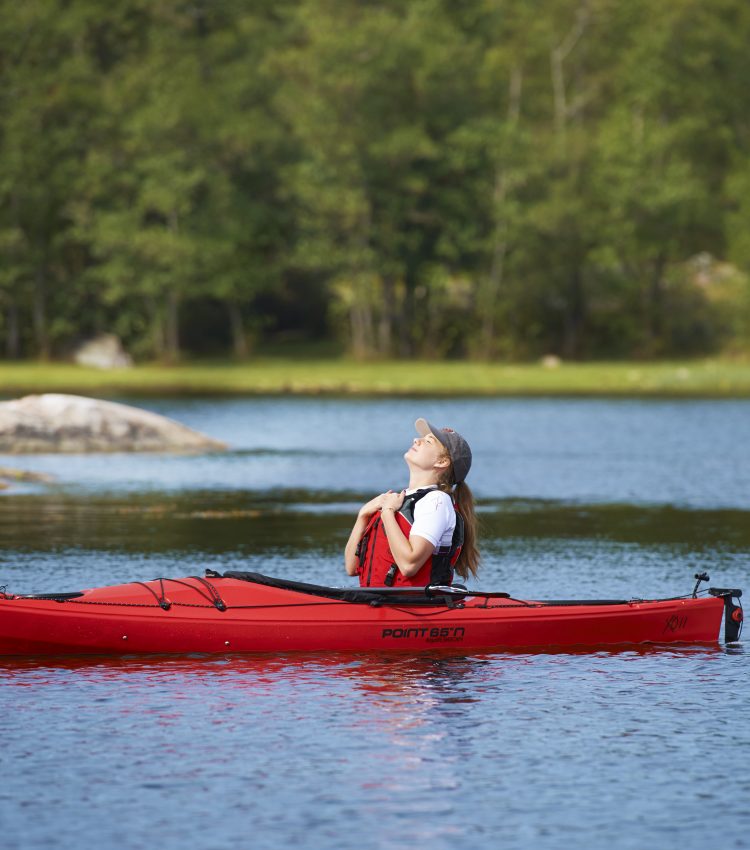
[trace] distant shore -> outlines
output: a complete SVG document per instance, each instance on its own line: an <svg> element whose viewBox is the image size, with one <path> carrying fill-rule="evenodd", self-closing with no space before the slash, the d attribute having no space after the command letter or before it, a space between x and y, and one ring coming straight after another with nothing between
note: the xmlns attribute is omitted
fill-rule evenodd
<svg viewBox="0 0 750 850"><path fill-rule="evenodd" d="M189 362L175 366L143 365L128 369L106 371L66 364L29 362L0 364L0 397L11 398L30 393L63 392L100 396L321 395L342 396L513 396L719 398L750 398L750 362L719 359L659 362L609 362L542 364L483 363L470 361L397 361L361 362L344 359L298 360L280 357L263 357L243 363L208 361Z"/></svg>

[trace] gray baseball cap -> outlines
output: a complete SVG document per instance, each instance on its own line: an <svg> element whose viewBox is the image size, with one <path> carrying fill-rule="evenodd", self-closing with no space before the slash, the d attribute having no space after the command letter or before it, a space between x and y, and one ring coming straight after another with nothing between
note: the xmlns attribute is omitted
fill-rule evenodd
<svg viewBox="0 0 750 850"><path fill-rule="evenodd" d="M446 449L451 459L456 483L464 481L470 469L472 461L472 455L470 447L464 438L451 428L437 428L424 419L420 418L415 421L415 428L420 437L432 433Z"/></svg>

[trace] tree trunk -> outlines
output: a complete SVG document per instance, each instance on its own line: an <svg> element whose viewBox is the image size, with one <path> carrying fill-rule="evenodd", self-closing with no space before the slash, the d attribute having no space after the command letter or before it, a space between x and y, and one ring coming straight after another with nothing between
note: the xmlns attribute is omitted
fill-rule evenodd
<svg viewBox="0 0 750 850"><path fill-rule="evenodd" d="M353 355L359 359L365 359L371 356L375 351L374 343L375 339L373 315L368 289L369 285L367 280L358 279L353 286L353 301L350 311L351 345Z"/></svg>
<svg viewBox="0 0 750 850"><path fill-rule="evenodd" d="M414 337L413 333L414 319L416 311L416 296L415 292L416 286L414 282L407 278L405 285L404 299L398 325L398 353L401 358L409 358L413 356L414 352Z"/></svg>
<svg viewBox="0 0 750 850"><path fill-rule="evenodd" d="M6 318L7 322L6 345L6 355L8 359L18 359L20 351L19 317L17 304L11 300L8 306L7 314Z"/></svg>
<svg viewBox="0 0 750 850"><path fill-rule="evenodd" d="M646 334L646 354L650 357L657 356L663 348L664 342L663 338L664 328L664 293L663 278L666 261L665 255L659 255L655 262L645 294L646 318L645 322Z"/></svg>
<svg viewBox="0 0 750 850"><path fill-rule="evenodd" d="M232 299L227 302L232 339L234 356L238 359L243 360L247 358L249 354L249 347L246 333L244 327L241 309L237 301Z"/></svg>
<svg viewBox="0 0 750 850"><path fill-rule="evenodd" d="M48 332L46 309L46 282L44 270L41 266L37 269L34 293L33 310L33 323L36 346L39 359L45 361L50 358L50 342Z"/></svg>
<svg viewBox="0 0 750 850"><path fill-rule="evenodd" d="M156 360L163 360L165 356L165 333L163 315L161 306L155 298L149 297L147 300L147 308L148 314L152 317L151 326L152 347L153 355Z"/></svg>
<svg viewBox="0 0 750 850"><path fill-rule="evenodd" d="M394 356L398 357L402 356L406 345L405 338L409 330L405 329L406 321L406 309L405 304L407 296L405 285L401 282L398 286L395 294L393 320L393 334L391 352Z"/></svg>
<svg viewBox="0 0 750 850"><path fill-rule="evenodd" d="M507 233L507 221L500 221L496 230L489 275L487 279L483 302L483 318L481 330L482 349L483 357L490 360L496 356L496 319L497 301L504 275L505 261L508 246ZM504 196L504 181L502 187Z"/></svg>
<svg viewBox="0 0 750 850"><path fill-rule="evenodd" d="M352 350L355 357L362 359L369 357L375 351L375 338L373 313L371 304L372 266L369 260L362 260L371 253L372 210L367 195L367 186L362 186L362 192L366 202L359 224L352 234L352 246L356 251L357 259L351 271L352 279L352 304L350 311Z"/></svg>
<svg viewBox="0 0 750 850"><path fill-rule="evenodd" d="M165 348L166 360L170 363L176 363L180 356L179 321L180 296L177 289L173 287L167 292L165 320ZM177 237L180 232L179 217L176 210L172 210L169 216L169 230ZM172 273L184 273L184 263L179 261Z"/></svg>
<svg viewBox="0 0 750 850"><path fill-rule="evenodd" d="M508 182L506 169L501 165L496 174L493 197L496 220L489 274L486 279L480 299L480 307L482 314L482 324L480 334L482 356L487 359L492 359L496 353L495 333L496 309L498 295L503 281L506 254L508 249L508 221L505 206L507 198ZM515 67L511 73L509 88L509 100L507 121L512 126L517 125L519 119L522 87L522 73L520 67Z"/></svg>
<svg viewBox="0 0 750 850"><path fill-rule="evenodd" d="M395 282L389 275L382 280L383 300L378 327L378 352L383 357L390 357L393 353L393 341L394 321L396 309L395 298L396 300Z"/></svg>
<svg viewBox="0 0 750 850"><path fill-rule="evenodd" d="M586 307L584 294L580 271L576 270L570 283L564 316L563 339L563 356L567 359L577 359L580 355L580 345L581 333L585 319Z"/></svg>
<svg viewBox="0 0 750 850"><path fill-rule="evenodd" d="M555 137L557 141L558 151L563 157L567 151L567 127L568 109L566 87L564 71L564 62L575 47L586 29L589 18L589 12L586 2L583 2L576 13L576 21L562 42L550 51L550 65L553 94Z"/></svg>
<svg viewBox="0 0 750 850"><path fill-rule="evenodd" d="M375 341L374 320L372 308L368 299L362 305L362 320L364 329L365 347L365 356L371 356L375 350Z"/></svg>
<svg viewBox="0 0 750 850"><path fill-rule="evenodd" d="M166 358L169 363L176 363L179 359L180 353L179 330L179 309L180 299L178 294L174 290L170 290L167 295L166 306L165 337L166 335Z"/></svg>
<svg viewBox="0 0 750 850"><path fill-rule="evenodd" d="M362 302L355 301L350 310L350 328L351 348L353 356L357 359L366 359L371 353L370 341L372 324L370 311L368 306L361 303Z"/></svg>

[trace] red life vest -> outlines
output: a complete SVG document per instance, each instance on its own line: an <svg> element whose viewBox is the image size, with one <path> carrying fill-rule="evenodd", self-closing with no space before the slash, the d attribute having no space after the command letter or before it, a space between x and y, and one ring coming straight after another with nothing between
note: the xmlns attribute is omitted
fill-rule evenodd
<svg viewBox="0 0 750 850"><path fill-rule="evenodd" d="M406 578L396 566L382 522L380 510L373 515L357 547L358 573L361 586L409 586L424 587L430 585L450 585L453 579L453 567L459 556L463 542L463 519L456 509L456 525L450 547L442 547L429 557L416 574ZM402 508L394 514L402 533L408 540L413 523L415 503L435 488L417 491L405 497Z"/></svg>

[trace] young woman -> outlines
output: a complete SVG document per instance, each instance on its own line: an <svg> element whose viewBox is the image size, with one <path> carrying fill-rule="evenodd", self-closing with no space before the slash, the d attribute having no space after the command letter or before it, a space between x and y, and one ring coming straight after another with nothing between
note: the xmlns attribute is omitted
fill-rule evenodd
<svg viewBox="0 0 750 850"><path fill-rule="evenodd" d="M451 584L454 572L463 578L476 575L479 561L476 545L476 523L472 493L465 481L473 456L466 440L450 428L437 429L423 418L414 422L418 435L404 457L409 469L409 484L405 490L380 494L365 504L360 510L345 549L345 569L350 576L358 575L362 586L421 586Z"/></svg>

